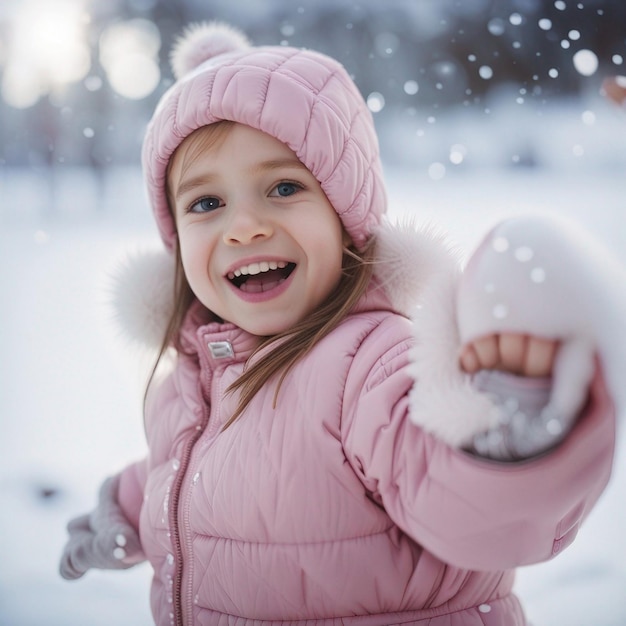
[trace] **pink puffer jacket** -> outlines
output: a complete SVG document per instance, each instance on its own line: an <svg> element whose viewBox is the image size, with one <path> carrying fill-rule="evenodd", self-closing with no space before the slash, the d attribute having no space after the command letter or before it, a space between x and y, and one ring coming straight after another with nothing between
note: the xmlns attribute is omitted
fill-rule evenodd
<svg viewBox="0 0 626 626"><path fill-rule="evenodd" d="M356 624L366 626L398 624L522 626L525 622L521 607L511 591L516 566L548 559L572 542L579 525L600 494L610 475L614 436L611 404L599 375L592 385L590 400L573 433L551 454L523 463L506 465L478 459L426 433L407 418L410 410L412 325L406 318L391 311L382 296L372 292L362 306L293 369L281 390L274 410L272 386L256 395L247 411L225 431L221 430L237 401L223 392L239 375L256 339L233 326L206 322L196 310L183 335L193 356L182 356L171 374L149 394L146 426L150 453L148 458L123 472L119 499L130 520L139 525L143 548L155 571L151 602L156 624L221 625Z"/></svg>

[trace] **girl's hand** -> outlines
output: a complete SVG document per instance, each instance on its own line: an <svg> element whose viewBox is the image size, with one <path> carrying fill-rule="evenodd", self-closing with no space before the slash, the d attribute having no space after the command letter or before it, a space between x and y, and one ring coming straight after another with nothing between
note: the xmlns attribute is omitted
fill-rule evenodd
<svg viewBox="0 0 626 626"><path fill-rule="evenodd" d="M460 363L463 370L471 374L483 369L498 370L525 377L546 377L551 375L553 368L558 342L527 335L511 333L489 335L466 344L461 351Z"/></svg>
<svg viewBox="0 0 626 626"><path fill-rule="evenodd" d="M71 520L68 525L69 537L64 549L59 567L61 576L69 581L82 577L90 568L107 569L126 569L145 559L138 534L126 518L117 501L119 486L119 475L107 479L101 486L97 508L90 513Z"/></svg>

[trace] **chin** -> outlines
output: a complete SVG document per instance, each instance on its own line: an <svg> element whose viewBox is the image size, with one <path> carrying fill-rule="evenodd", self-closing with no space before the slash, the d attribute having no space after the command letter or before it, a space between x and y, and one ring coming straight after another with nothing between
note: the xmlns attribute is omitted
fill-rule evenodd
<svg viewBox="0 0 626 626"><path fill-rule="evenodd" d="M267 337L275 335L294 327L298 320L292 321L293 320L286 321L284 320L279 322L254 323L248 324L244 323L238 324L242 329L251 334L261 337Z"/></svg>
<svg viewBox="0 0 626 626"><path fill-rule="evenodd" d="M265 326L259 326L249 325L247 326L240 326L243 330L253 335L260 337L270 337L276 335L280 333L289 327L285 325L277 326L273 325Z"/></svg>

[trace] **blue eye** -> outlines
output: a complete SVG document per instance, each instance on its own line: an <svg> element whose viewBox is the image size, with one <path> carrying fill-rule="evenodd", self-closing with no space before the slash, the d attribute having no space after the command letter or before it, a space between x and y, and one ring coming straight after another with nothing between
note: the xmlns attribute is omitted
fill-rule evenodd
<svg viewBox="0 0 626 626"><path fill-rule="evenodd" d="M293 182L283 181L278 184L274 189L270 195L275 196L283 197L287 197L292 195L303 189L302 185Z"/></svg>
<svg viewBox="0 0 626 626"><path fill-rule="evenodd" d="M222 206L220 199L215 197L205 197L195 202L189 207L188 212L193 213L207 213L219 208Z"/></svg>

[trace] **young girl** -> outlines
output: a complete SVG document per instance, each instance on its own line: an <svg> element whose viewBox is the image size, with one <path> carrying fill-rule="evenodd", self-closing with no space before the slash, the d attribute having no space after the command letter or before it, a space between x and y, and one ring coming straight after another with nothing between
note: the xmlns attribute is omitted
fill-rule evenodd
<svg viewBox="0 0 626 626"><path fill-rule="evenodd" d="M166 252L144 259L126 278L118 299L134 332L160 344L159 362L146 393L145 418L149 455L103 483L96 510L69 523L70 537L60 564L64 578L79 578L90 568L124 568L147 558L155 569L150 604L158 625L187 624L524 625L524 613L512 590L515 567L551 558L570 543L609 479L614 442L614 417L589 324L589 310L567 317L575 290L566 276L587 261L573 234L545 219L518 219L503 223L488 235L462 275L454 257L435 234L382 224L386 203L373 120L355 85L338 62L320 54L286 47L251 47L241 33L213 23L190 29L172 53L176 83L163 97L148 128L142 156L149 194ZM594 279L582 277L580 289L594 289Z"/></svg>

